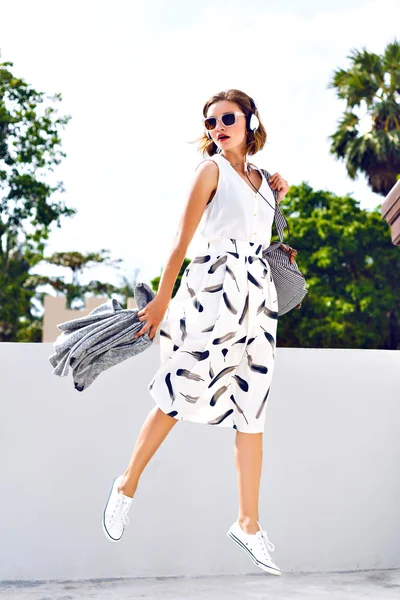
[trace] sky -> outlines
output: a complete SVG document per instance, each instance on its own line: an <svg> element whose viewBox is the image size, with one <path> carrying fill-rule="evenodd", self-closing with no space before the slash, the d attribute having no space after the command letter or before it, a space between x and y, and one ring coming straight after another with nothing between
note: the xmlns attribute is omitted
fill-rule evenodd
<svg viewBox="0 0 400 600"><path fill-rule="evenodd" d="M7 1L1 0L0 21L0 60L13 62L12 73L47 94L61 93L63 102L56 104L60 115L72 115L69 123L62 132L62 149L67 155L55 172L53 181L63 181L66 193L53 195L52 201L59 199L78 211L74 217L61 219L62 228L53 227L45 254L62 251L96 252L107 248L112 259L123 259L120 268L96 267L81 275L82 284L96 278L119 286L123 279L148 282L160 274L169 253L196 166L203 160L194 140L202 134L202 106L211 95L228 88L239 88L254 98L268 135L267 145L250 160L271 173L277 172L292 185L306 181L315 189L327 189L339 195L352 194L362 208L373 209L384 200L370 190L363 175L354 182L348 178L344 164L329 153L329 135L333 134L345 105L328 86L336 68L348 68L350 51L354 48L380 53L396 36L400 19L400 0L301 1L215 0L130 0ZM64 269L40 263L33 272L70 277ZM192 260L205 241L198 230L185 255Z"/></svg>

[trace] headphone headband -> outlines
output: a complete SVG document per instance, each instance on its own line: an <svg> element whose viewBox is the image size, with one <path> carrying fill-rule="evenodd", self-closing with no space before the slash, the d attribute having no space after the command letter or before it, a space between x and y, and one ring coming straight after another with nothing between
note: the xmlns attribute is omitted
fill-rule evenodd
<svg viewBox="0 0 400 600"><path fill-rule="evenodd" d="M252 99L254 98L249 97L250 102L252 110L254 111L257 110L257 107L254 100Z"/></svg>

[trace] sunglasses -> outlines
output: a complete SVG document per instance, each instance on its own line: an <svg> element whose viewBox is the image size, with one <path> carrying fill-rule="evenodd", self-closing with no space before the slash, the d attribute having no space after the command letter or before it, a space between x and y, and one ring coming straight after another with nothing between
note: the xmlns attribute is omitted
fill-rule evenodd
<svg viewBox="0 0 400 600"><path fill-rule="evenodd" d="M229 112L225 113L219 117L210 117L202 119L204 126L208 131L215 129L218 121L221 121L223 125L228 127L234 125L236 122L236 116L245 116L243 112L235 111L233 112Z"/></svg>

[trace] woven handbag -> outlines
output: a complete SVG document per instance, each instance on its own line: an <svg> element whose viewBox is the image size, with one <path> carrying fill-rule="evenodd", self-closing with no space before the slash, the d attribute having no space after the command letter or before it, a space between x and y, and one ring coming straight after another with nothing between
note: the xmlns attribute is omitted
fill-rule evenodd
<svg viewBox="0 0 400 600"><path fill-rule="evenodd" d="M307 293L305 278L300 271L295 260L297 254L297 250L283 243L283 229L287 226L287 222L280 208L278 200L278 191L271 188L275 199L275 223L280 240L263 249L262 254L263 258L267 261L270 267L273 280L276 288L278 300L278 317L284 314L295 308L300 308L302 300ZM268 181L271 176L268 171L261 169Z"/></svg>

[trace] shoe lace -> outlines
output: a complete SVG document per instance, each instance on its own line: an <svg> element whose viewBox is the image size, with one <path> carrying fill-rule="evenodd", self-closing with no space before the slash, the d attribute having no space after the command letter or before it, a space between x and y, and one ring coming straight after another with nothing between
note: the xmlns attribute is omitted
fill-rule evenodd
<svg viewBox="0 0 400 600"><path fill-rule="evenodd" d="M262 529L259 523L257 522L260 528L260 529L256 534L259 540L265 542L261 544L267 557L271 559L269 552L270 549L271 553L275 548L274 544L269 540L268 536L267 531Z"/></svg>
<svg viewBox="0 0 400 600"><path fill-rule="evenodd" d="M110 517L111 522L120 523L126 525L129 523L129 517L127 513L129 506L129 501L125 498L123 494L118 494L118 496L114 510Z"/></svg>

